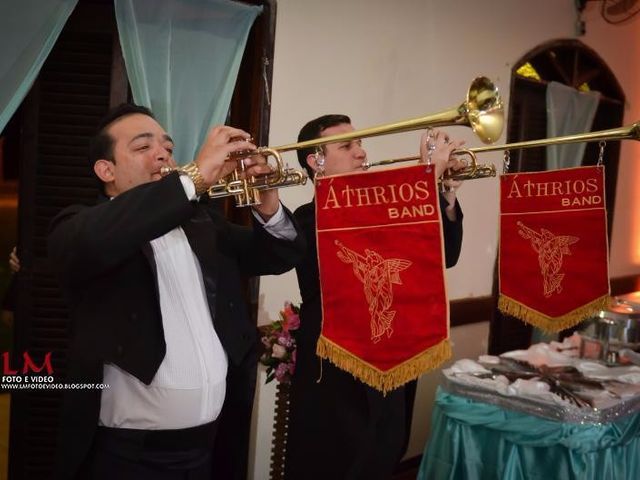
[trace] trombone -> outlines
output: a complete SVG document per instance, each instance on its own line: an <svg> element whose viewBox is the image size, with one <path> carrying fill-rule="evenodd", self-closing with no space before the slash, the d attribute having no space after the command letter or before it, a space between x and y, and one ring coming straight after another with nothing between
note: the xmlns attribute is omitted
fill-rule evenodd
<svg viewBox="0 0 640 480"><path fill-rule="evenodd" d="M280 154L292 150L316 147L332 143L396 133L406 132L431 127L450 125L470 126L483 143L494 143L502 133L504 123L503 104L496 86L487 77L476 77L470 85L465 101L458 107L430 115L355 131L274 147L260 147L254 151L237 153L230 156L228 161L238 161L238 168L228 176L221 179L208 189L208 195L213 198L234 196L238 207L260 204L260 191L276 188L306 184L307 176L302 172L285 166ZM247 178L243 173L244 166L241 160L248 155L274 156L275 164L273 173L256 177ZM161 172L168 175L173 169L167 168ZM475 171L480 170L476 164Z"/></svg>
<svg viewBox="0 0 640 480"><path fill-rule="evenodd" d="M470 164L462 169L454 172L445 172L443 179L462 180L490 177L496 175L495 166L491 164L482 165L477 163L477 154L501 150L524 149L553 145L612 140L640 140L640 121L626 126L593 132L518 142L465 149L458 149L452 152L453 155L468 155L471 160ZM368 163L365 168L419 160L421 156L410 156Z"/></svg>

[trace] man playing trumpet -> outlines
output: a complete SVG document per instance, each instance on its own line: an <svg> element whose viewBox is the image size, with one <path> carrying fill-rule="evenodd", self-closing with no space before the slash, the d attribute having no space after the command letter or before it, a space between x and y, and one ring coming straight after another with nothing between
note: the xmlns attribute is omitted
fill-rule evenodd
<svg viewBox="0 0 640 480"><path fill-rule="evenodd" d="M65 391L57 461L59 478L106 479L210 479L221 465L211 458L217 431L216 445L233 449L227 456L241 468L247 457L236 445L237 429L249 428L257 365L256 331L244 304L240 275L279 274L292 268L305 249L289 213L279 203L277 189L264 193L251 228L230 224L205 197L207 188L232 171L236 163L227 161L231 154L255 150L246 132L227 126L215 126L206 138L195 160L184 169L162 176L163 167L175 167L172 140L147 108L125 104L112 111L102 122L90 145L90 164L104 191L96 206L70 206L52 221L48 242L49 256L69 301L72 330L67 382L90 387ZM244 163L249 176L271 172L263 157L253 157ZM217 478L232 478L232 473L217 474ZM90 386L108 384L103 390Z"/></svg>

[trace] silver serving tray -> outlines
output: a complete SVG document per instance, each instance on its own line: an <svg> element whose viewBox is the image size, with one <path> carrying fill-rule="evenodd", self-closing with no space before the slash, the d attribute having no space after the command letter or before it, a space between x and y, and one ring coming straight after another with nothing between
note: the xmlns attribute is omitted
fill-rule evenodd
<svg viewBox="0 0 640 480"><path fill-rule="evenodd" d="M511 396L503 395L490 388L484 388L479 385L467 383L455 374L448 374L443 373L444 381L441 385L444 390L450 393L467 397L479 401L496 405L502 408L561 422L576 423L600 424L613 422L626 416L640 411L640 395L619 401L616 405L602 409L590 407L579 407L569 404L556 404L530 396Z"/></svg>

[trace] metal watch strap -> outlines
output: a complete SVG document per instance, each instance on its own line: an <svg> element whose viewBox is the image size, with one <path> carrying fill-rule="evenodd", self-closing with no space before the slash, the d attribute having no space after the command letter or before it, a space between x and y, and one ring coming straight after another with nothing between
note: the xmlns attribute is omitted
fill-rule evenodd
<svg viewBox="0 0 640 480"><path fill-rule="evenodd" d="M190 163L179 168L179 173L187 175L193 182L195 187L196 195L200 196L206 192L208 188L196 163L191 161Z"/></svg>

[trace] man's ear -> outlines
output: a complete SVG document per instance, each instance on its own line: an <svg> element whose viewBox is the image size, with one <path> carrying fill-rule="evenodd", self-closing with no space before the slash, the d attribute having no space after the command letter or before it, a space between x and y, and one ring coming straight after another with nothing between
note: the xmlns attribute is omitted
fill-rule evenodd
<svg viewBox="0 0 640 480"><path fill-rule="evenodd" d="M318 156L315 152L311 154L307 155L306 161L310 168L315 172L318 170L318 166L317 159L318 161Z"/></svg>
<svg viewBox="0 0 640 480"><path fill-rule="evenodd" d="M94 164L94 171L97 177L104 183L109 183L114 181L114 163L105 159L98 159Z"/></svg>

